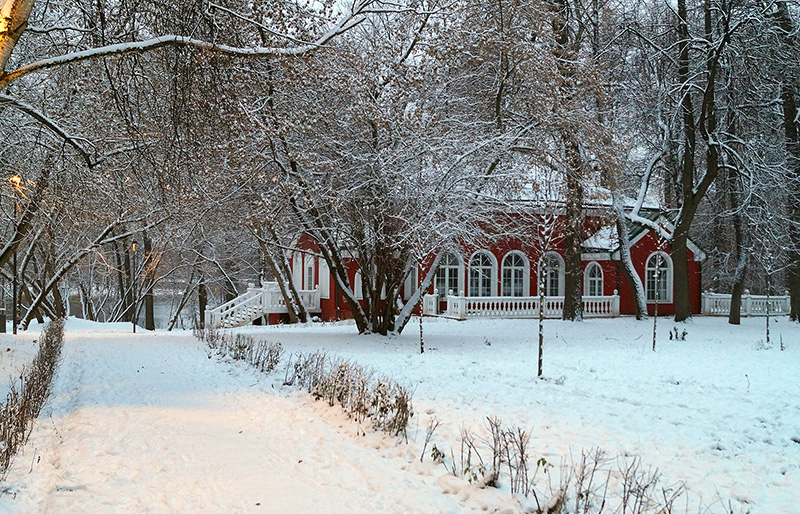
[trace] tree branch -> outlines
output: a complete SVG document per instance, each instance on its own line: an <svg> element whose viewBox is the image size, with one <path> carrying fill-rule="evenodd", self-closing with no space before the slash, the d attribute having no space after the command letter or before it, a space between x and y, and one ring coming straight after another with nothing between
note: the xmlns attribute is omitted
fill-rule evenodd
<svg viewBox="0 0 800 514"><path fill-rule="evenodd" d="M40 60L26 65L8 73L0 74L0 92L12 82L32 73L63 65L108 57L141 53L167 47L190 48L213 51L234 57L267 57L301 55L316 50L325 45L334 38L361 23L365 18L366 9L374 0L359 0L354 6L352 13L343 16L334 26L315 41L301 46L284 48L278 47L259 47L249 48L215 44L207 41L179 35L165 35L142 41L114 44Z"/></svg>
<svg viewBox="0 0 800 514"><path fill-rule="evenodd" d="M26 114L47 127L54 133L79 152L90 168L94 166L97 162L87 150L79 143L77 138L69 134L56 122L34 107L13 97L2 94L0 94L0 106L4 105L8 105Z"/></svg>

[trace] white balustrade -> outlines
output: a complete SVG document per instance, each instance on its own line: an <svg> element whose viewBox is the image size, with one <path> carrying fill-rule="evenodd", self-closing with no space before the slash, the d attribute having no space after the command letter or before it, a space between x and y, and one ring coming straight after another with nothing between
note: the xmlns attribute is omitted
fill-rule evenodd
<svg viewBox="0 0 800 514"><path fill-rule="evenodd" d="M740 316L744 317L753 316L766 316L769 309L769 315L788 315L790 312L790 296L787 294L778 296L752 295L746 290L741 299ZM731 295L707 292L702 294L701 309L701 314L712 316L729 316L731 305Z"/></svg>
<svg viewBox="0 0 800 514"><path fill-rule="evenodd" d="M447 298L447 306L444 316L458 319L465 319L471 317L520 318L535 318L539 316L540 297L466 297L462 295L457 296L450 294ZM614 317L619 316L619 295L615 292L614 296L601 296L583 297L584 317ZM561 318L563 311L564 297L544 297L543 312L545 318Z"/></svg>
<svg viewBox="0 0 800 514"><path fill-rule="evenodd" d="M260 317L274 313L284 313L288 312L284 298L277 283L264 283L262 288L249 287L246 292L236 298L213 309L207 309L205 315L205 326L210 327L232 327L244 325ZM298 294L302 303L309 312L320 312L320 296L318 288L313 290L299 290Z"/></svg>
<svg viewBox="0 0 800 514"><path fill-rule="evenodd" d="M439 314L439 295L436 289L433 294L425 294L423 297L423 315L435 315Z"/></svg>

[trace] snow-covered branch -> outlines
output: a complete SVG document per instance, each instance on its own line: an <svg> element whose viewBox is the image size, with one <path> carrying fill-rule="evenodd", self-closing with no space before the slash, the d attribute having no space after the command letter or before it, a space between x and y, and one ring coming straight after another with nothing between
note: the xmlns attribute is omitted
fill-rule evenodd
<svg viewBox="0 0 800 514"><path fill-rule="evenodd" d="M212 51L235 57L260 57L293 56L308 53L324 46L337 36L349 30L362 22L366 15L366 10L373 0L361 0L354 4L352 12L344 16L331 28L315 41L293 47L256 47L250 48L216 44L205 40L179 35L165 35L142 41L114 44L66 54L37 61L23 66L13 71L0 75L0 91L4 89L12 82L30 74L59 66L108 57L143 53L161 48L174 47L192 48Z"/></svg>
<svg viewBox="0 0 800 514"><path fill-rule="evenodd" d="M89 167L93 167L97 162L87 150L83 146L76 137L69 134L55 121L39 110L32 106L8 95L0 94L0 106L5 105L10 106L26 114L41 123L79 152Z"/></svg>

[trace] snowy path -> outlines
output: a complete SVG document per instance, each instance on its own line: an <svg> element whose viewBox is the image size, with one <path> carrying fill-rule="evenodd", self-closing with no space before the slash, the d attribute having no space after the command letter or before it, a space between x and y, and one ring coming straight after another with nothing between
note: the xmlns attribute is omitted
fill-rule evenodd
<svg viewBox="0 0 800 514"><path fill-rule="evenodd" d="M434 477L400 469L408 464L342 434L300 398L287 398L273 391L268 378L209 359L191 336L96 334L67 333L62 366L56 378L52 397L26 448L18 458L7 482L17 489L15 495L4 495L0 500L0 511L57 513L62 512L112 513L178 512L463 512L465 507L441 491Z"/></svg>

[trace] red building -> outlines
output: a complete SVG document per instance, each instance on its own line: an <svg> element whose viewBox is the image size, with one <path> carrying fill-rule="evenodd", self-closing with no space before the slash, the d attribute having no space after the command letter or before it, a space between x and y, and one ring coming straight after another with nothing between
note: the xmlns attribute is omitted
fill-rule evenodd
<svg viewBox="0 0 800 514"><path fill-rule="evenodd" d="M538 317L537 278L541 272L546 296L545 314L550 317L560 317L564 291L564 255L563 238L554 237L551 244L543 245L540 239L534 238L498 238L482 246L463 245L458 252L447 253L442 258L425 302L425 314L441 314L459 318L477 316L510 317ZM585 221L582 257L584 312L585 317L605 317L635 313L634 294L623 273L616 230L602 213L590 214ZM632 225L630 236L632 261L644 287L649 314L653 314L657 302L659 314L674 314L673 264L670 245L651 230ZM290 259L295 286L308 294L318 293L318 305L309 302L310 311L326 321L352 318L347 302L332 276L316 242L305 233L296 240ZM690 241L688 254L690 299L693 313L699 313L701 306L701 264L705 257L705 253ZM345 261L348 271L348 278L357 299L361 299L361 281L357 263L350 259ZM403 299L409 298L425 275L427 269L416 269L410 274L402 290ZM665 218L652 211L648 217L669 232L673 228ZM270 323L278 321L278 314L270 315Z"/></svg>

